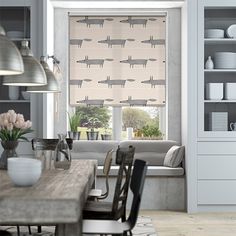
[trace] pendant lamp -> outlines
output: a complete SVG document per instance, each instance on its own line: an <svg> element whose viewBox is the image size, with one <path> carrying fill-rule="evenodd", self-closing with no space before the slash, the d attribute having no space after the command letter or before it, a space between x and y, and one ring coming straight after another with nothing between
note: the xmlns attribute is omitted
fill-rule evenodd
<svg viewBox="0 0 236 236"><path fill-rule="evenodd" d="M59 93L60 91L58 82L54 74L50 69L46 61L46 57L41 57L40 62L43 67L44 70L46 74L47 80L47 84L43 86L29 86L26 91L32 93Z"/></svg>
<svg viewBox="0 0 236 236"><path fill-rule="evenodd" d="M24 67L24 73L20 75L12 76L5 76L3 79L3 85L16 86L41 86L46 84L47 82L46 75L42 66L33 56L32 52L29 47L28 45L28 41L24 40L21 43L21 47L20 51L23 59Z"/></svg>
<svg viewBox="0 0 236 236"><path fill-rule="evenodd" d="M6 37L6 34L4 29L0 24L0 75L15 75L22 74L24 71L24 67L22 57L19 51L13 42L8 39L8 37Z"/></svg>

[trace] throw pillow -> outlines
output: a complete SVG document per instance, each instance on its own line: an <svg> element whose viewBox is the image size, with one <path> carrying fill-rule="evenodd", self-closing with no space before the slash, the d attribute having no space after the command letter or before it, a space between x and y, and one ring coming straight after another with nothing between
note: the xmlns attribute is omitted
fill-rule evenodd
<svg viewBox="0 0 236 236"><path fill-rule="evenodd" d="M184 146L172 146L168 151L166 154L166 155L164 159L164 166L171 167L178 167L183 160L184 156Z"/></svg>

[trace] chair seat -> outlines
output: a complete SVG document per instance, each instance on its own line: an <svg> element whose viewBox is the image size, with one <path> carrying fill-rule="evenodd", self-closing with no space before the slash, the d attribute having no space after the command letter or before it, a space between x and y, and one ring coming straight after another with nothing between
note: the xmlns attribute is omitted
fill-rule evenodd
<svg viewBox="0 0 236 236"><path fill-rule="evenodd" d="M91 189L88 195L90 197L100 197L102 194L102 190L100 189Z"/></svg>
<svg viewBox="0 0 236 236"><path fill-rule="evenodd" d="M86 234L123 234L123 232L129 229L128 224L126 223L122 223L117 221L109 220L83 220L83 233Z"/></svg>
<svg viewBox="0 0 236 236"><path fill-rule="evenodd" d="M100 201L87 201L84 208L83 213L83 218L86 219L95 219L118 220L123 212L124 209L123 209L121 204L119 204L117 211L113 213L112 210L112 202Z"/></svg>

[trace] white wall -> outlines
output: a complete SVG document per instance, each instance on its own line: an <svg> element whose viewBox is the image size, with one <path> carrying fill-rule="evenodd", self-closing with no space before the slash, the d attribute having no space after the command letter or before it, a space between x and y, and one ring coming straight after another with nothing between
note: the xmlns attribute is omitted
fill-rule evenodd
<svg viewBox="0 0 236 236"><path fill-rule="evenodd" d="M167 119L167 124L168 128L167 133L168 139L172 139L178 141L176 142L181 142L181 100L180 102L181 94L181 11L179 7L174 9L158 9L158 11L164 11L168 13L168 45L169 43L168 51L168 64L167 66L168 70L167 74L168 78L167 105L168 104L167 110L168 114ZM68 109L68 58L68 12L74 12L83 11L80 9L69 9L55 8L55 16L54 20L55 24L54 33L54 53L56 57L61 61L60 65L63 73L62 92L58 106L59 112L59 119L55 121L55 135L58 133L65 133L67 129L67 116L66 112ZM95 9L95 11L99 13L102 9ZM145 11L145 9L138 9L138 11ZM153 11L157 11L157 9L150 9ZM88 11L84 10L84 15ZM111 12L116 9L110 9Z"/></svg>

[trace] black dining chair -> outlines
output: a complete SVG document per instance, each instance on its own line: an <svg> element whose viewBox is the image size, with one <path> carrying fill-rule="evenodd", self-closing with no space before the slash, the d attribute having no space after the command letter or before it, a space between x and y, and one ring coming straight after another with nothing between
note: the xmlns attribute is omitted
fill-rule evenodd
<svg viewBox="0 0 236 236"><path fill-rule="evenodd" d="M131 176L131 173L135 150L134 146L129 146L128 148L118 147L116 154L116 164L119 165L118 173L116 183L114 195L112 202L104 201L87 201L84 208L83 213L83 219L100 219L115 220L122 219L122 221L126 221L126 205L128 194L129 185Z"/></svg>
<svg viewBox="0 0 236 236"><path fill-rule="evenodd" d="M131 207L130 214L128 218L125 222L121 222L114 220L83 220L83 232L84 234L88 234L113 235L124 235L129 232L130 235L132 235L132 230L134 227L137 221L142 195L147 169L147 165L145 161L136 159L138 160L135 160L133 172L130 187L131 191L133 194L132 204Z"/></svg>
<svg viewBox="0 0 236 236"><path fill-rule="evenodd" d="M112 149L108 151L105 159L103 169L103 173L105 177L105 183L106 189L104 193L103 193L101 189L91 189L88 195L89 200L102 200L107 198L109 194L109 174L111 167L112 161L112 157L114 150Z"/></svg>

